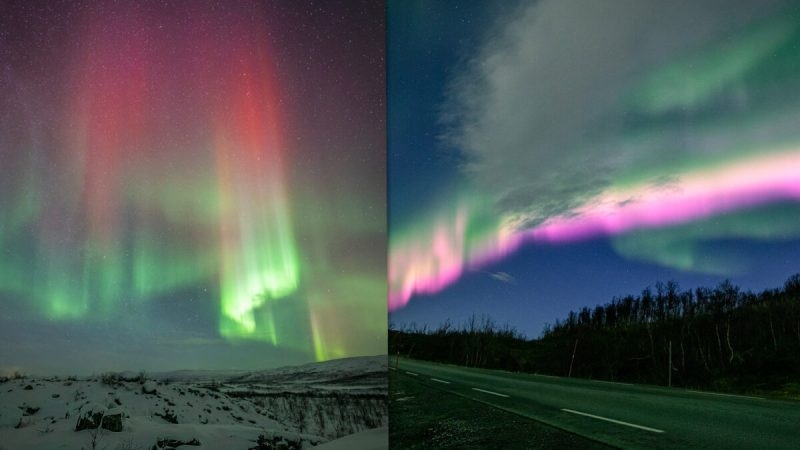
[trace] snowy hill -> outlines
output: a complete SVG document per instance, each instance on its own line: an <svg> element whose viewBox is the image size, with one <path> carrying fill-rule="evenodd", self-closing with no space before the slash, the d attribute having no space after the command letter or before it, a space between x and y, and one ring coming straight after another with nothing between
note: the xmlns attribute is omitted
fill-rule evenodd
<svg viewBox="0 0 800 450"><path fill-rule="evenodd" d="M257 372L182 371L153 374L111 373L85 378L65 377L0 379L0 450L37 449L96 449L121 450L163 448L194 449L303 449L368 430L387 426L387 356L346 359ZM88 428L75 431L79 424L88 424Z"/></svg>

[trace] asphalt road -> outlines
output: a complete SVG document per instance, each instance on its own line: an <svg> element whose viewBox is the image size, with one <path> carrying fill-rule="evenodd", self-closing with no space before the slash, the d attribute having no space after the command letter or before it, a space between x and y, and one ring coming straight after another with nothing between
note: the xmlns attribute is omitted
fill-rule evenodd
<svg viewBox="0 0 800 450"><path fill-rule="evenodd" d="M800 449L800 402L699 392L681 389L575 379L460 367L406 359L392 359L391 368L401 375L411 377L449 393L459 395L555 426L604 443L623 448Z"/></svg>

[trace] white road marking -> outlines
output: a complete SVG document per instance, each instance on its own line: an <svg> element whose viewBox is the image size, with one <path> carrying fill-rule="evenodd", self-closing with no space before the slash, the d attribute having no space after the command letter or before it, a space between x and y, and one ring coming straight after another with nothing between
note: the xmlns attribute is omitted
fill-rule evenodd
<svg viewBox="0 0 800 450"><path fill-rule="evenodd" d="M429 378L433 381L445 384L450 384L450 382L443 380L435 378Z"/></svg>
<svg viewBox="0 0 800 450"><path fill-rule="evenodd" d="M744 398L753 399L764 400L764 398L751 396L740 395L720 393L703 391L691 390L686 390L689 392L721 396L739 398Z"/></svg>
<svg viewBox="0 0 800 450"><path fill-rule="evenodd" d="M665 431L657 429L644 426L621 421L591 414L568 409L563 409L562 407L562 411L570 413L584 416L614 423L635 428L644 430L656 433L662 433Z"/></svg>
<svg viewBox="0 0 800 450"><path fill-rule="evenodd" d="M416 376L418 376L418 374L413 372L406 371L405 373L409 375Z"/></svg>
<svg viewBox="0 0 800 450"><path fill-rule="evenodd" d="M473 387L472 390L473 390L489 394L501 397L507 398L510 396L508 395L499 393L482 389Z"/></svg>
<svg viewBox="0 0 800 450"><path fill-rule="evenodd" d="M394 367L389 367L390 370L398 370Z"/></svg>
<svg viewBox="0 0 800 450"><path fill-rule="evenodd" d="M633 384L631 383L617 382L602 380L592 380L592 381L600 383L615 384L620 385L633 386Z"/></svg>

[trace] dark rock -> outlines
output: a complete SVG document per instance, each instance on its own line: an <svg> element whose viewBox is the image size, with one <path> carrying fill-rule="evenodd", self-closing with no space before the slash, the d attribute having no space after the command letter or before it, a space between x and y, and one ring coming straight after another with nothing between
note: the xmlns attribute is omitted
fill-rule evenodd
<svg viewBox="0 0 800 450"><path fill-rule="evenodd" d="M200 446L201 444L199 440L195 438L187 441L176 439L165 438L163 439L158 439L156 444L150 450L171 450L184 445L193 446Z"/></svg>
<svg viewBox="0 0 800 450"><path fill-rule="evenodd" d="M23 415L26 416L30 416L34 414L40 410L40 407L33 407L25 405L23 409Z"/></svg>
<svg viewBox="0 0 800 450"><path fill-rule="evenodd" d="M102 418L102 422L101 427L107 430L114 432L118 432L122 431L123 427L123 422L124 414L121 409L115 408L108 411Z"/></svg>
<svg viewBox="0 0 800 450"><path fill-rule="evenodd" d="M56 393L55 393L50 396L53 398L59 398L60 396L60 394Z"/></svg>
<svg viewBox="0 0 800 450"><path fill-rule="evenodd" d="M178 422L177 416L173 410L171 410L165 409L163 414L159 413L155 413L154 415L162 418L166 421L170 423L177 424Z"/></svg>
<svg viewBox="0 0 800 450"><path fill-rule="evenodd" d="M24 390L32 390L33 388L33 386L29 384L24 387Z"/></svg>
<svg viewBox="0 0 800 450"><path fill-rule="evenodd" d="M100 427L113 432L118 432L123 430L123 424L124 414L122 410L118 408L108 410L100 405L93 405L80 413L75 427L75 431L80 431L86 429L96 429Z"/></svg>
<svg viewBox="0 0 800 450"><path fill-rule="evenodd" d="M86 429L95 429L99 427L106 411L101 405L94 405L81 412L75 427L75 431L80 431Z"/></svg>
<svg viewBox="0 0 800 450"><path fill-rule="evenodd" d="M247 450L301 450L303 446L301 441L291 440L285 437L279 436L275 436L269 437L262 434L258 436L255 447L251 447Z"/></svg>

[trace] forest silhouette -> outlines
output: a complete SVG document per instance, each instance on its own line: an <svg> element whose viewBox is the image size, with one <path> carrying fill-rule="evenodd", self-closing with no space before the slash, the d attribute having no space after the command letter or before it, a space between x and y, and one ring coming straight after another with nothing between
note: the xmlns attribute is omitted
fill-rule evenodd
<svg viewBox="0 0 800 450"><path fill-rule="evenodd" d="M539 338L529 339L513 327L499 324L487 316L472 316L459 327L447 322L434 329L410 326L400 329L390 326L390 354L465 366L544 374L744 393L770 393L778 396L800 398L800 274L794 274L781 287L758 292L744 291L727 280L712 288L702 287L684 290L674 281L656 283L654 288L647 287L639 294L613 298L608 303L569 312L566 317L546 326Z"/></svg>

